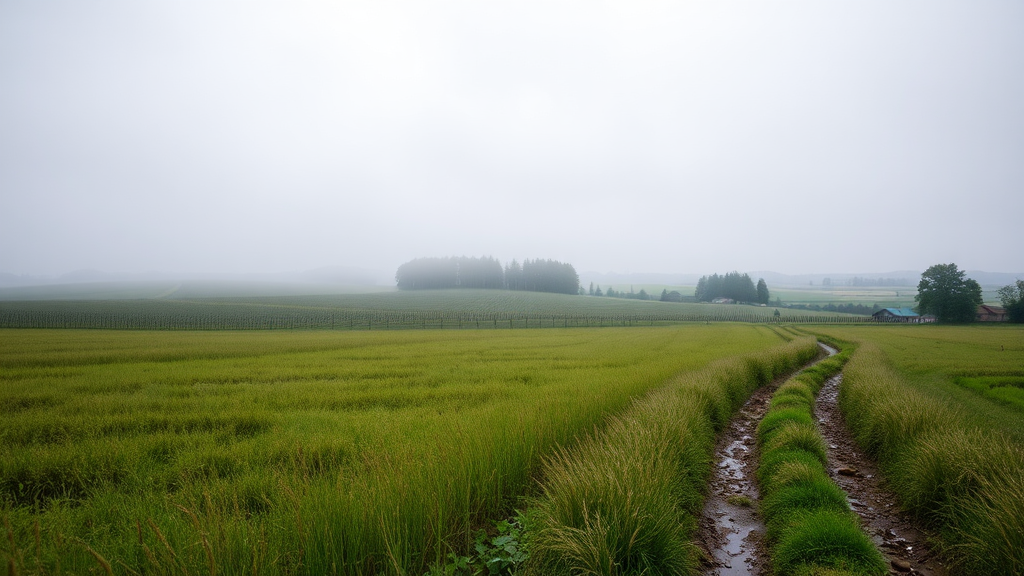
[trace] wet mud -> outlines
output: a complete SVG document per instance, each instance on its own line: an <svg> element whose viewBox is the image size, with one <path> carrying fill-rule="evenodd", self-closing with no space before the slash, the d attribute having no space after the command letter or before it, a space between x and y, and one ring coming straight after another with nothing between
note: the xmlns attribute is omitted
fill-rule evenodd
<svg viewBox="0 0 1024 576"><path fill-rule="evenodd" d="M756 509L760 498L755 475L759 458L755 436L757 426L766 413L771 397L783 380L779 380L756 391L723 432L716 447L714 470L697 536L697 544L704 550L703 576L769 576L771 572L769 555L763 541L764 523ZM861 517L866 531L886 558L891 574L947 576L947 572L929 544L927 535L916 527L908 515L900 510L893 494L883 486L874 464L859 450L848 431L837 405L838 392L842 379L841 373L827 382L819 393L815 410L819 428L828 446L829 474L848 495L851 506ZM829 356L836 350L821 345Z"/></svg>
<svg viewBox="0 0 1024 576"><path fill-rule="evenodd" d="M773 393L786 379L780 379L757 390L734 417L721 435L716 448L714 461L716 466L710 483L696 543L704 550L705 562L704 576L753 576L770 573L763 543L764 523L756 509L760 496L755 476L758 461L755 431L766 412Z"/></svg>
<svg viewBox="0 0 1024 576"><path fill-rule="evenodd" d="M928 576L945 576L949 573L939 560L934 549L929 543L928 535L917 527L908 514L900 510L895 496L884 484L877 471L877 467L857 446L847 428L842 414L838 407L838 393L843 377L839 374L825 383L818 396L815 413L819 428L828 446L829 475L847 494L852 508L861 518L866 532L886 558L891 574L908 574Z"/></svg>

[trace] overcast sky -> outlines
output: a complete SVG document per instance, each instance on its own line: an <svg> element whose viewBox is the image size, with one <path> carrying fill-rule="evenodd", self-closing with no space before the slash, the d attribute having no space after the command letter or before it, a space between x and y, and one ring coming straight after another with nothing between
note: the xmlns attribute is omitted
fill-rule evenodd
<svg viewBox="0 0 1024 576"><path fill-rule="evenodd" d="M88 267L113 272L281 272L340 265L390 271L413 257L456 255L559 259L583 271L706 273L763 270L797 273L916 270L951 261L968 270L1024 272L1024 3L981 1L534 2L70 1L2 0L0 12L0 272L50 275Z"/></svg>

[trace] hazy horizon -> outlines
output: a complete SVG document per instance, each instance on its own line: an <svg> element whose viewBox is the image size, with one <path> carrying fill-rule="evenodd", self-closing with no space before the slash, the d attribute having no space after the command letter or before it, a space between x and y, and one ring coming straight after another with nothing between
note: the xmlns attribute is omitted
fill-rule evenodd
<svg viewBox="0 0 1024 576"><path fill-rule="evenodd" d="M578 271L668 274L768 270L788 275L923 269L952 261L964 270L1024 272L1024 105L1024 5L1011 2L883 2L477 3L347 2L340 6L314 3L12 1L0 4L0 197L6 218L0 230L0 272L44 277L91 269L113 273L274 274L338 266L388 272L416 256L490 256L500 259L549 258L572 263Z"/></svg>

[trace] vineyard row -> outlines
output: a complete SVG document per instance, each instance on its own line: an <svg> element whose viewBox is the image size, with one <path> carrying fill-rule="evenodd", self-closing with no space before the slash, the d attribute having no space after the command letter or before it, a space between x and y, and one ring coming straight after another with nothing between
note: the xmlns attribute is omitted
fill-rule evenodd
<svg viewBox="0 0 1024 576"><path fill-rule="evenodd" d="M725 313L713 314L609 314L605 315L502 313L458 313L438 311L405 312L363 311L326 312L301 310L287 312L244 314L140 314L60 311L0 311L0 328L116 329L137 330L271 330L284 329L343 330L448 329L504 329L633 326L645 326L683 322L718 322L846 324L872 322L870 317L839 315L835 316L817 315L774 317L769 315Z"/></svg>

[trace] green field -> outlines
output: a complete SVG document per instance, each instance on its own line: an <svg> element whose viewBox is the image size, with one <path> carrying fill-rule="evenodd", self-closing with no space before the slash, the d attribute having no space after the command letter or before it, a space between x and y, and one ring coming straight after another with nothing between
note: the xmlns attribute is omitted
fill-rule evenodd
<svg viewBox="0 0 1024 576"><path fill-rule="evenodd" d="M860 322L867 318L845 314L779 309L780 316L774 317L775 308L744 305L725 305L647 301L515 291L460 289L456 290L380 292L376 293L299 296L174 299L96 300L48 300L0 302L0 328L73 328L205 330L329 329L334 330L449 329L630 326L685 322L745 321L750 322Z"/></svg>
<svg viewBox="0 0 1024 576"><path fill-rule="evenodd" d="M0 496L11 542L0 553L19 572L80 573L110 565L115 572L259 572L372 574L382 572L420 574L451 552L467 549L472 529L504 516L536 487L535 478L546 455L597 428L635 399L665 384L672 376L708 368L710 363L783 345L783 338L766 326L724 324L665 327L496 331L283 332L172 332L0 330L0 445Z"/></svg>
<svg viewBox="0 0 1024 576"><path fill-rule="evenodd" d="M1024 562L1024 413L1015 395L1024 376L1024 329L1018 326L790 325L715 323L565 329L552 322L542 330L422 330L68 330L0 329L0 512L8 538L0 553L10 573L165 573L438 574L471 556L482 535L494 523L523 510L522 523L500 525L529 541L533 555L523 569L532 574L633 571L693 573L698 558L691 542L716 434L754 388L792 369L815 352L813 339L798 336L805 329L842 344L849 356L840 402L857 440L874 456L905 506L938 532L948 561L965 574L1019 574ZM490 292L359 294L368 310L394 294L410 309L452 301L463 310L529 305L601 302L600 306L673 306L666 304L546 295L496 301ZM254 305L252 299L208 301L209 306ZM300 307L293 296L265 305Z"/></svg>

